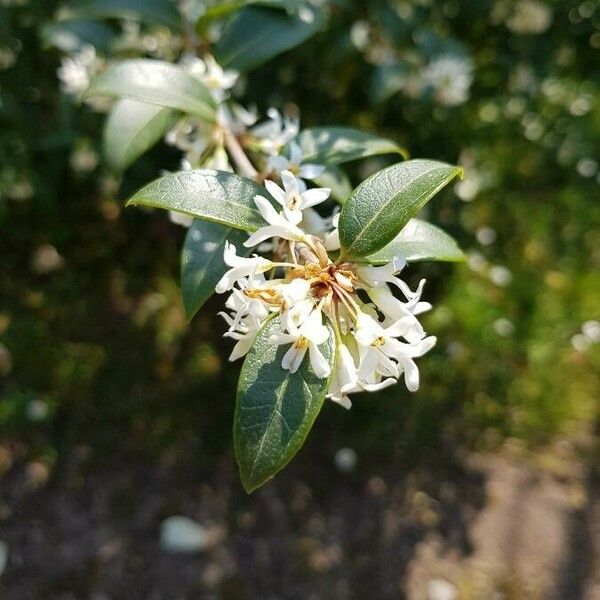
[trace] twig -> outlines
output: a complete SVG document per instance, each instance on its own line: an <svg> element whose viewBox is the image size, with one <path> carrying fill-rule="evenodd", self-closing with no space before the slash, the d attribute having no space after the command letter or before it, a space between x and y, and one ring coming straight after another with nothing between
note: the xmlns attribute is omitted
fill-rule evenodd
<svg viewBox="0 0 600 600"><path fill-rule="evenodd" d="M233 133L229 129L224 129L223 133L226 147L231 157L242 174L252 179L257 179L259 173L251 162Z"/></svg>

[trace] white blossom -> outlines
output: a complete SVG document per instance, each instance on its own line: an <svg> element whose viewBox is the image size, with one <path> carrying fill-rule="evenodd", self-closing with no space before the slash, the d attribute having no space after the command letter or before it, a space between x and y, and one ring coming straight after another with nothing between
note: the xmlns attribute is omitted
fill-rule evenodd
<svg viewBox="0 0 600 600"><path fill-rule="evenodd" d="M247 247L252 247L268 239L275 237L293 241L301 241L306 238L304 232L295 224L291 222L282 214L277 212L270 202L262 196L258 195L253 199L262 216L269 225L260 228L249 237L243 244Z"/></svg>
<svg viewBox="0 0 600 600"><path fill-rule="evenodd" d="M77 53L61 58L61 64L57 71L58 77L61 83L61 87L64 93L79 97L88 87L92 77L98 73L103 63L97 56L95 48L91 45L85 45Z"/></svg>
<svg viewBox="0 0 600 600"><path fill-rule="evenodd" d="M395 338L407 336L414 326L411 317L403 317L385 329L369 315L362 313L357 318L358 328L355 334L355 339L359 345L360 363L358 373L360 378L369 378L374 371L385 377L399 377L403 372L406 386L409 391L416 391L419 386L419 372L413 358L423 355L435 345L436 338L431 336L414 343L404 343Z"/></svg>
<svg viewBox="0 0 600 600"><path fill-rule="evenodd" d="M279 345L292 344L282 358L282 367L294 373L299 369L308 350L311 368L318 378L328 378L331 372L331 368L327 360L319 348L319 346L326 342L329 336L329 332L322 322L322 311L318 308L313 309L306 315L307 303L297 305L290 311L296 311L301 318L298 326L293 318L286 320L287 331L273 335L272 342Z"/></svg>
<svg viewBox="0 0 600 600"><path fill-rule="evenodd" d="M300 147L296 142L292 141L289 145L289 158L283 155L279 155L270 157L268 162L268 166L271 171L281 175L283 171L291 171L294 175L300 179L307 179L312 180L322 175L325 170L325 166L312 163L303 163L302 151Z"/></svg>
<svg viewBox="0 0 600 600"><path fill-rule="evenodd" d="M234 286L236 282L245 277L259 273L262 273L272 268L272 262L259 256L254 256L250 258L238 256L234 245L226 241L225 243L224 258L226 265L233 268L226 272L216 285L216 289L217 293L223 293L229 290Z"/></svg>
<svg viewBox="0 0 600 600"><path fill-rule="evenodd" d="M287 219L295 225L299 224L302 220L303 215L302 211L306 209L317 205L323 202L330 196L331 190L328 188L316 188L308 190L303 189L300 179L296 178L290 171L284 170L281 174L283 189L273 181L269 180L265 180L265 186L271 195L283 208L284 213Z"/></svg>
<svg viewBox="0 0 600 600"><path fill-rule="evenodd" d="M473 67L469 60L458 56L448 55L443 55L430 62L421 74L422 83L433 90L435 99L444 105L453 106L463 104L468 99L469 91L473 78Z"/></svg>
<svg viewBox="0 0 600 600"><path fill-rule="evenodd" d="M261 148L266 154L275 155L279 154L281 149L289 142L296 137L299 132L299 119L290 117L284 117L280 112L271 107L267 112L268 120L253 127L250 131L258 141Z"/></svg>

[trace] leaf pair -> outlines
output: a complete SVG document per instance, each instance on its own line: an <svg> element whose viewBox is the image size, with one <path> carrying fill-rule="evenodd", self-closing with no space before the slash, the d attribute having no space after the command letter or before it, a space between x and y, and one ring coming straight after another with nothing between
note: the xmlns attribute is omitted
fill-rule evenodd
<svg viewBox="0 0 600 600"><path fill-rule="evenodd" d="M339 231L343 257L350 259L357 257L367 257L381 250L388 245L433 196L453 179L463 173L461 168L431 160L416 159L394 165L375 173L356 188L342 208L339 223Z"/></svg>
<svg viewBox="0 0 600 600"><path fill-rule="evenodd" d="M83 98L102 96L121 98L112 109L105 125L104 138L104 152L111 166L117 170L124 170L163 136L175 123L181 112L195 115L207 122L214 122L216 115L216 105L209 92L200 82L183 68L166 62L146 59L136 59L114 64L92 81Z"/></svg>

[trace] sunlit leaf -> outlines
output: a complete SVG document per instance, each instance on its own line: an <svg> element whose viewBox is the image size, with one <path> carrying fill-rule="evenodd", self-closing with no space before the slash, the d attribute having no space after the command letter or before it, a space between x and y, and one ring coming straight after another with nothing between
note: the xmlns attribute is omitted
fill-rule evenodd
<svg viewBox="0 0 600 600"><path fill-rule="evenodd" d="M346 127L316 127L303 130L295 140L299 145L302 151L303 161L331 165L335 165L375 155L390 154L399 154L407 159L407 152L393 141L369 133Z"/></svg>
<svg viewBox="0 0 600 600"><path fill-rule="evenodd" d="M252 198L258 194L266 195L266 191L250 179L228 172L212 170L194 170L169 174L150 183L137 192L128 200L127 205L140 205L171 210L245 231L254 231L265 223L256 207Z"/></svg>
<svg viewBox="0 0 600 600"><path fill-rule="evenodd" d="M462 174L462 168L431 160L416 159L394 165L375 173L356 188L343 206L340 217L339 227L342 252L347 256L365 256L373 254L388 244L437 192L455 178Z"/></svg>
<svg viewBox="0 0 600 600"><path fill-rule="evenodd" d="M386 264L399 255L403 256L408 262L426 261L458 262L464 260L464 255L453 238L443 230L425 221L416 218L410 220L393 241L372 255L357 258L361 261L377 265Z"/></svg>
<svg viewBox="0 0 600 600"><path fill-rule="evenodd" d="M161 61L144 59L124 61L111 65L102 73L93 79L84 95L85 98L96 96L105 96L125 98L196 114L208 121L214 121L216 108L214 101L206 88L182 67Z"/></svg>

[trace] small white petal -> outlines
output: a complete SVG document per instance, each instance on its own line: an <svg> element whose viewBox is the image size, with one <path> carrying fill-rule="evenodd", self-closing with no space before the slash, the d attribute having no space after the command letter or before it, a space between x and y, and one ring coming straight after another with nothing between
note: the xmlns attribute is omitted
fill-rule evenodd
<svg viewBox="0 0 600 600"><path fill-rule="evenodd" d="M265 198L262 196L258 195L254 197L254 201L261 214L267 223L272 224L276 224L281 220L279 215L271 203Z"/></svg>
<svg viewBox="0 0 600 600"><path fill-rule="evenodd" d="M328 362L318 347L315 343L311 343L310 346L309 351L311 366L316 376L322 379L328 377L331 372L331 368Z"/></svg>
<svg viewBox="0 0 600 600"><path fill-rule="evenodd" d="M266 188L271 195L282 207L286 207L286 195L284 190L278 185L274 182L270 180L265 180L264 184Z"/></svg>
<svg viewBox="0 0 600 600"><path fill-rule="evenodd" d="M305 191L302 195L303 201L303 208L308 208L319 204L328 199L331 193L331 189L327 188L316 188Z"/></svg>

